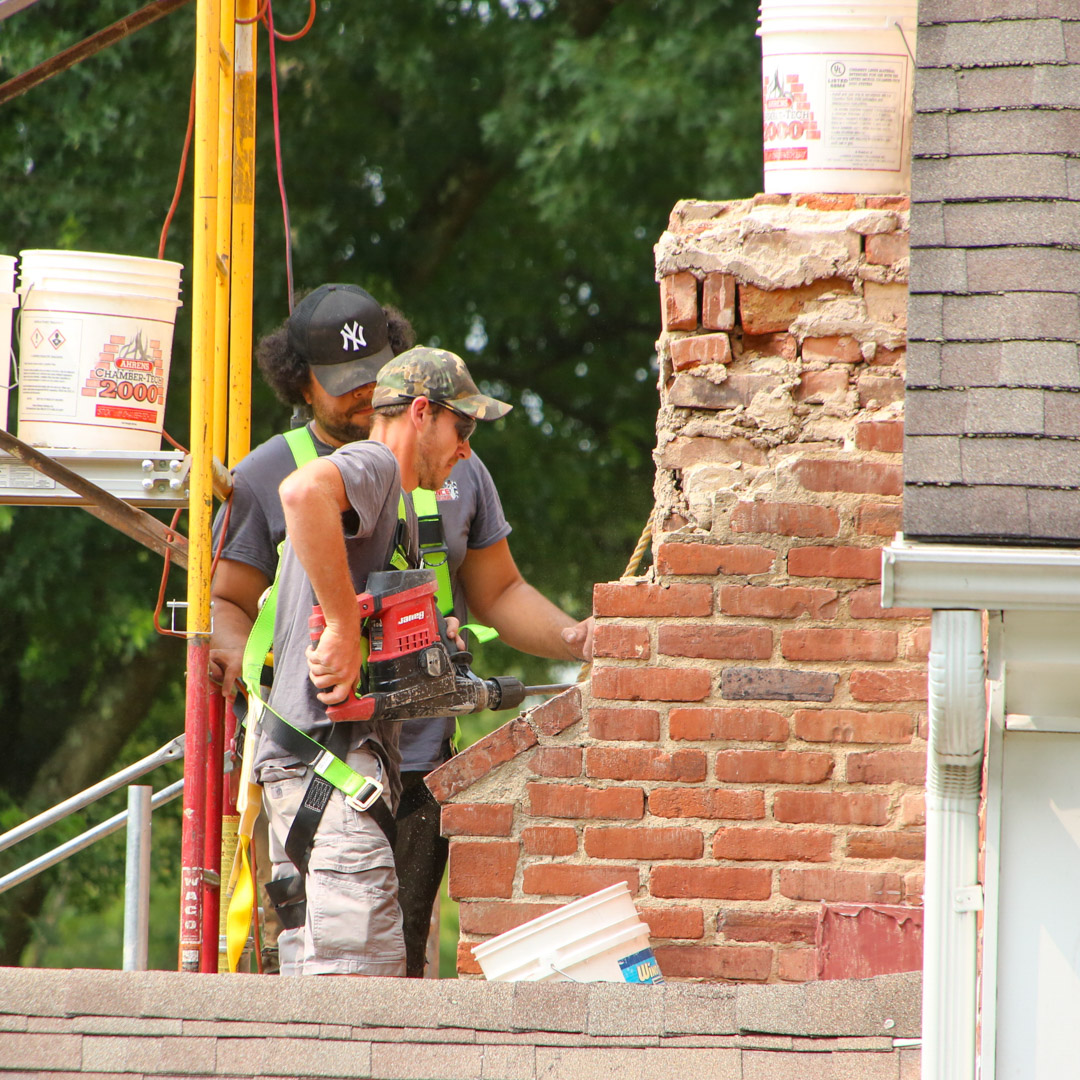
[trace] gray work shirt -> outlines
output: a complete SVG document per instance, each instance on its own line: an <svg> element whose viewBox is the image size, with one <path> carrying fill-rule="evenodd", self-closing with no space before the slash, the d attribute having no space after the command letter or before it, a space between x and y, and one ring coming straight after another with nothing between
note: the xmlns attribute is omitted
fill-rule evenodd
<svg viewBox="0 0 1080 1080"><path fill-rule="evenodd" d="M253 450L233 469L234 487L229 526L222 557L254 566L272 581L277 563L277 548L285 536L285 523L278 490L283 479L295 470L295 460L285 438L279 433ZM495 485L484 463L473 453L470 458L458 462L445 485L437 495L449 556L455 615L463 624L469 620L458 571L469 549L484 549L511 534ZM454 733L455 721L449 717L442 724L428 720L408 720L400 723L400 747L403 771L429 772L445 760L445 743ZM319 457L333 453L333 448L311 434ZM223 510L218 513L214 526L215 550L223 519Z"/></svg>
<svg viewBox="0 0 1080 1080"><path fill-rule="evenodd" d="M342 515L347 560L354 591L363 592L369 573L385 568L397 534L400 475L395 455L382 443L368 441L349 443L325 459L339 469L351 509ZM275 676L269 699L270 707L294 726L326 744L332 724L309 676L306 651L310 643L308 620L317 601L313 587L290 542L285 542L278 581L274 644ZM346 751L373 741L389 769L394 803L400 792L398 738L398 724L388 720L352 723ZM264 766L294 764L295 759L265 735L261 736L255 759L256 776ZM416 518L410 512L407 527L411 552L416 553Z"/></svg>

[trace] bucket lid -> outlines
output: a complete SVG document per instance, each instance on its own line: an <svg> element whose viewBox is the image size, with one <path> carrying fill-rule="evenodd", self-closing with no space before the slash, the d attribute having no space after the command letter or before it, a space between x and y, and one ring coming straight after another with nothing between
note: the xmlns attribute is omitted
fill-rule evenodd
<svg viewBox="0 0 1080 1080"><path fill-rule="evenodd" d="M27 249L19 252L20 264L25 266L27 262L52 262L68 260L91 263L113 260L137 270L142 266L147 267L142 272L154 272L151 268L172 268L182 270L183 264L167 260L116 253L78 251L63 249Z"/></svg>

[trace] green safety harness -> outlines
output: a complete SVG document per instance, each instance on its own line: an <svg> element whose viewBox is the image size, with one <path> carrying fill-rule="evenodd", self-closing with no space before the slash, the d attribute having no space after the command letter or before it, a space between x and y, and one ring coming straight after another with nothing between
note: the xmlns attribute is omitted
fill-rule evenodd
<svg viewBox="0 0 1080 1080"><path fill-rule="evenodd" d="M393 847L397 830L392 814L381 797L385 785L352 769L341 756L347 749L349 724L335 724L325 745L291 724L264 701L260 690L272 680L272 669L267 667L267 657L272 654L278 579L278 575L265 595L246 644L242 664L242 678L263 733L314 772L286 840L285 852L300 872L297 876L268 882L265 887L286 928L302 926L306 915L304 881L314 835L333 789L341 790L348 804L358 811L370 813ZM436 603L445 616L453 611L448 552L435 492L417 488L412 495L417 517L421 565L435 572L437 583ZM283 433L298 469L319 456L307 425ZM388 563L399 570L409 566L403 547L406 506L403 494L399 499L399 522ZM482 642L498 636L492 628L473 623L466 627Z"/></svg>

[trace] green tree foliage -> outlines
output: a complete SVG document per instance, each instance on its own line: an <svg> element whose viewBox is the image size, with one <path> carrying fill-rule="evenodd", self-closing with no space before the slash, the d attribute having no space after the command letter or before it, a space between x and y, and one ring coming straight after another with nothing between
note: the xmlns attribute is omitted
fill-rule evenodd
<svg viewBox="0 0 1080 1080"><path fill-rule="evenodd" d="M497 480L514 533L511 546L526 576L572 612L587 614L592 583L619 576L652 505L657 307L651 248L678 198L739 198L760 189L759 51L754 0L397 0L392 3L320 0L314 26L300 41L276 43L283 165L290 205L293 267L298 290L330 280L357 282L409 314L422 341L462 352L479 381L519 406L475 441ZM174 735L182 727L182 646L154 635L149 622L160 567L155 559L80 512L0 507L0 713L10 746L0 763L0 816L9 825ZM154 256L180 157L194 67L194 3L0 108L0 253L53 246ZM284 236L277 192L267 38L260 32L254 333L266 333L287 315ZM39 0L0 24L0 81L21 72L133 10L128 0ZM80 872L59 873L0 898L0 963L18 962L46 893L101 869L84 854ZM182 442L186 436L190 310L179 315L166 427ZM166 257L191 262L190 176L170 234ZM286 414L262 385L256 387L254 435L258 441L286 424ZM302 0L277 0L273 16L284 33L298 29L308 10ZM494 649L482 665L543 678L542 669ZM183 592L177 573L169 595Z"/></svg>

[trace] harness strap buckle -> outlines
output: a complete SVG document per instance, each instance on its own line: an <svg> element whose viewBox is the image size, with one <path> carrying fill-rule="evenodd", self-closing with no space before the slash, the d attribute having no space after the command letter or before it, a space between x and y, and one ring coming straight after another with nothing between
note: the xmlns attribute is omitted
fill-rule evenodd
<svg viewBox="0 0 1080 1080"><path fill-rule="evenodd" d="M384 786L380 781L365 777L365 783L354 795L346 797L346 803L359 812L366 812L383 796Z"/></svg>

